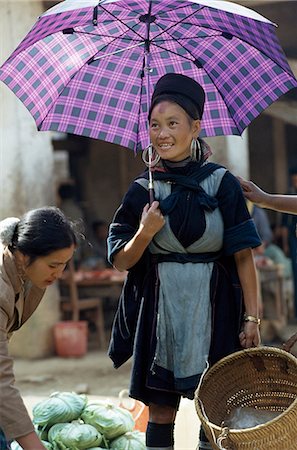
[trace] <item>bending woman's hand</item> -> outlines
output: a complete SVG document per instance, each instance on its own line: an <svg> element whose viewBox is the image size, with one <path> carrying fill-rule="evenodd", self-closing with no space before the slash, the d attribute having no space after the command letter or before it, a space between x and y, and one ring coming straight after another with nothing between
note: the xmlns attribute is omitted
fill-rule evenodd
<svg viewBox="0 0 297 450"><path fill-rule="evenodd" d="M24 436L19 437L16 439L17 441L24 450L46 450L46 448L42 443L39 437L35 432L32 432Z"/></svg>
<svg viewBox="0 0 297 450"><path fill-rule="evenodd" d="M240 343L243 348L245 348L256 347L260 345L261 341L260 337L259 326L255 323L246 321L243 325L243 328L239 336Z"/></svg>

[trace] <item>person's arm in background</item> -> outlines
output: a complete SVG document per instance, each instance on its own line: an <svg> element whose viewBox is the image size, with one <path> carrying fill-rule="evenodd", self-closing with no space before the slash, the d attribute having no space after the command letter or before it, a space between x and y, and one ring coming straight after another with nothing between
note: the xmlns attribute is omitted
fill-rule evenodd
<svg viewBox="0 0 297 450"><path fill-rule="evenodd" d="M245 311L246 316L251 316L255 318L259 318L258 286L258 281L252 250L248 248L239 251L234 254L234 256L241 285L243 292ZM239 336L242 347L247 348L260 345L260 338L259 325L251 321L244 321L243 328Z"/></svg>
<svg viewBox="0 0 297 450"><path fill-rule="evenodd" d="M291 195L271 194L264 191L251 181L247 181L241 177L237 177L241 185L244 194L246 198L255 203L263 208L274 209L272 210L293 214L297 214L297 195Z"/></svg>

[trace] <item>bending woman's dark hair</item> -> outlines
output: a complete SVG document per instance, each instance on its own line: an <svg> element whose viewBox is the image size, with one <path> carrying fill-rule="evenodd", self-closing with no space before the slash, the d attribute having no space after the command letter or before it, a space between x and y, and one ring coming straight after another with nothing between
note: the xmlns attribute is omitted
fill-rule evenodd
<svg viewBox="0 0 297 450"><path fill-rule="evenodd" d="M15 228L11 243L8 248L13 252L17 250L30 257L30 264L39 257L48 255L54 251L69 247L74 244L77 245L78 239L73 223L69 221L60 209L56 207L43 207L29 211L22 216Z"/></svg>

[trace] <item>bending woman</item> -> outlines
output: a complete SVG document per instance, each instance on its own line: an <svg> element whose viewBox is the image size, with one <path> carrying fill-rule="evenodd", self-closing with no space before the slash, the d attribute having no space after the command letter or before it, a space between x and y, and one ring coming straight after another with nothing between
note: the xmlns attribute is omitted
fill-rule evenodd
<svg viewBox="0 0 297 450"><path fill-rule="evenodd" d="M167 74L158 81L153 94L149 117L150 138L155 154L154 183L155 201L148 205L148 173L144 173L132 183L110 226L108 244L110 261L118 270L129 270L114 324L109 354L117 368L133 354L133 365L129 395L149 405L150 417L146 434L146 448L156 450L173 450L173 427L181 396L193 399L201 375L208 361L212 364L235 350L259 345L259 330L256 273L251 249L261 243L247 209L239 183L225 168L206 161L204 143L199 138L205 95L201 86L193 80L180 74ZM210 448L202 434L200 448Z"/></svg>
<svg viewBox="0 0 297 450"><path fill-rule="evenodd" d="M9 218L0 222L0 402L1 406L0 421L0 450L10 449L9 440L16 440L24 450L46 450L35 431L34 427L19 393L14 384L13 361L8 352L8 342L13 332L20 328L34 312L41 300L47 287L56 281L61 275L67 263L71 258L78 242L72 225L58 208L52 207L44 207L27 212L20 220L16 218Z"/></svg>

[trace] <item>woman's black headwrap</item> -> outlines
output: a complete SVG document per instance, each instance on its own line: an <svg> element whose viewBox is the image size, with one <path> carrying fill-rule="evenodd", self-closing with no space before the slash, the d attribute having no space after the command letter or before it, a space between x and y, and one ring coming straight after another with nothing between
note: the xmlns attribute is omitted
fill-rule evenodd
<svg viewBox="0 0 297 450"><path fill-rule="evenodd" d="M160 78L156 84L152 97L151 105L149 113L149 120L153 108L161 99L163 100L170 99L175 102L185 110L188 114L188 115L194 119L201 119L203 114L205 99L205 92L201 85L193 79L181 74L169 73Z"/></svg>

